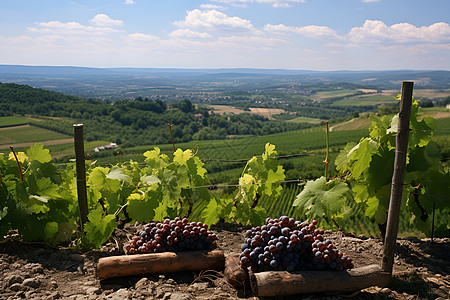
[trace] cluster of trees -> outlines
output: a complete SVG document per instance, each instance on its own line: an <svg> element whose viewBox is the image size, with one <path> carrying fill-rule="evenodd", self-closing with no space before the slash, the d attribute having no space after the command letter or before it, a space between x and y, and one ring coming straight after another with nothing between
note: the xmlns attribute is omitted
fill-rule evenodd
<svg viewBox="0 0 450 300"><path fill-rule="evenodd" d="M173 103L166 103L160 100L151 100L147 98L125 99L110 103L102 100L82 98L11 83L0 83L0 116L17 115L31 115L47 117L44 122L38 122L37 126L72 135L74 123L83 123L85 127L85 135L87 140L102 140L113 141L126 147L140 145L171 143L171 139L168 124L172 125L172 134L175 142L183 142L198 138L202 140L211 139L223 139L230 135L262 135L304 128L310 125L289 123L270 120L260 116L251 114L229 115L216 115L203 107L196 108L189 99Z"/></svg>

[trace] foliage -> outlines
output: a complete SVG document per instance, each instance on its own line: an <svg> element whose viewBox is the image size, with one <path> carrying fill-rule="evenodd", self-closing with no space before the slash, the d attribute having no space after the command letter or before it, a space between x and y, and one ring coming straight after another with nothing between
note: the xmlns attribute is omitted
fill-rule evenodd
<svg viewBox="0 0 450 300"><path fill-rule="evenodd" d="M53 244L66 244L74 240L80 241L85 248L97 248L107 241L117 226L119 219L143 222L190 215L195 203L201 203L201 218L210 224L216 222L221 218L246 224L261 224L264 219L264 210L253 203L257 194L276 196L282 189L276 182L284 179L284 170L275 162L277 153L273 145L268 144L262 157L254 157L249 161L241 179L242 184L249 179L251 184L242 186L235 199L218 199L212 196L207 188L210 184L202 161L189 150L176 149L171 158L156 148L144 153L146 165L142 168L134 161L107 167L96 166L96 162L86 161L87 184L88 220L82 231L77 231L79 220L76 171L74 163L68 163L64 171L58 171L53 163L48 149L44 149L42 144L36 144L28 148L26 152L12 153L7 157L0 153L0 233L2 237L10 230L17 230L26 241L43 241Z"/></svg>
<svg viewBox="0 0 450 300"><path fill-rule="evenodd" d="M348 174L347 179L352 191L354 201L364 207L365 214L382 227L386 223L395 153L395 141L398 128L398 114L393 117L384 116L380 118L372 115L369 137L364 138L357 144L348 144L335 161L337 169L343 174ZM450 190L448 183L450 179L450 174L441 161L441 157L435 144L431 143L432 134L435 127L433 118L429 117L420 118L417 101L414 101L411 112L410 131L407 156L407 163L405 175L403 196L405 203L405 209L412 213L411 225L423 232L428 236L432 236L432 218L433 210L442 211L448 209L449 203L448 197ZM448 225L435 229L434 235L443 235L448 234Z"/></svg>

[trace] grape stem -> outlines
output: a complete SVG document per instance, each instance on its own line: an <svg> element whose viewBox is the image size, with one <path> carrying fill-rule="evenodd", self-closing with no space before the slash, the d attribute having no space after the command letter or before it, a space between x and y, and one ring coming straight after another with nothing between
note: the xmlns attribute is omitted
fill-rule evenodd
<svg viewBox="0 0 450 300"><path fill-rule="evenodd" d="M17 163L20 174L21 179L21 183L25 182L24 181L23 173L21 167L20 163L14 150L13 146L11 144L10 148L13 153L14 156Z"/></svg>
<svg viewBox="0 0 450 300"><path fill-rule="evenodd" d="M197 135L197 144L195 148L193 149L195 150L193 154L192 155L192 156L196 156L199 150L199 139Z"/></svg>
<svg viewBox="0 0 450 300"><path fill-rule="evenodd" d="M325 179L327 179L328 170L328 166L329 146L329 123L330 122L326 121L326 156L324 161L323 161L325 164Z"/></svg>
<svg viewBox="0 0 450 300"><path fill-rule="evenodd" d="M337 226L338 230L338 231L342 231L343 230L342 226L339 225L334 218L333 216L332 218L331 218L335 225Z"/></svg>
<svg viewBox="0 0 450 300"><path fill-rule="evenodd" d="M170 124L168 124L170 131L171 140L173 145L173 147L174 153L176 150L173 137L172 130L172 125Z"/></svg>

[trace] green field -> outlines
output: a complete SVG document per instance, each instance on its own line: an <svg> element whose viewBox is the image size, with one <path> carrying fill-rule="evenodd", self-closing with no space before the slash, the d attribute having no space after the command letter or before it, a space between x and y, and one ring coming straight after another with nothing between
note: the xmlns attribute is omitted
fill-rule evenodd
<svg viewBox="0 0 450 300"><path fill-rule="evenodd" d="M325 91L317 92L317 94L313 95L312 98L326 99L327 98L340 97L352 95L358 92L358 90L356 89L351 90L345 89L347 90L341 90Z"/></svg>
<svg viewBox="0 0 450 300"><path fill-rule="evenodd" d="M287 178L314 178L322 175L324 168L323 161L325 157L326 137L324 126L313 128L263 136L249 136L245 138L199 141L199 149L197 156L205 162L205 167L208 171L208 177L218 183L236 183L247 161L254 156L261 155L265 149L265 144L269 142L275 145L279 155L283 157L278 160L285 168ZM330 132L330 162L347 143L351 141L357 142L362 137L368 134L368 129ZM170 156L173 152L173 147L170 143L164 145L152 145L121 149L121 161L127 161L131 159L140 162L144 161L143 153L158 146L162 152ZM118 162L116 151L110 151L108 155L103 154L99 157L93 156L102 165ZM176 148L187 149L194 149L196 145L196 140L189 143L176 144Z"/></svg>
<svg viewBox="0 0 450 300"><path fill-rule="evenodd" d="M319 124L323 122L324 122L324 120L316 118L302 117L297 117L297 118L286 121L286 122L297 123L304 123L315 124Z"/></svg>
<svg viewBox="0 0 450 300"><path fill-rule="evenodd" d="M338 106L342 107L349 106L373 106L383 104L391 104L396 102L396 101L392 96L388 95L374 95L372 96L366 96L362 97L360 96L347 98L333 102L333 106Z"/></svg>
<svg viewBox="0 0 450 300"><path fill-rule="evenodd" d="M11 128L3 129L0 136L0 145L20 143L34 142L52 140L60 139L71 138L70 136L59 133L45 129L32 126L26 126L28 127Z"/></svg>
<svg viewBox="0 0 450 300"><path fill-rule="evenodd" d="M0 117L0 127L5 127L21 125L29 124L32 121L29 119L24 117L18 116L9 116L5 117Z"/></svg>

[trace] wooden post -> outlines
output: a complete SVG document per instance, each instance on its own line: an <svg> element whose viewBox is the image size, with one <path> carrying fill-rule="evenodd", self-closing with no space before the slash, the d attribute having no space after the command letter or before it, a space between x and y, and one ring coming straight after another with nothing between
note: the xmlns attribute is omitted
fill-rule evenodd
<svg viewBox="0 0 450 300"><path fill-rule="evenodd" d="M403 82L402 87L398 129L396 139L396 145L394 167L392 182L388 216L382 263L382 270L392 274L394 258L394 250L398 231L399 217L402 195L408 143L409 135L409 129L411 110L413 87L413 82Z"/></svg>
<svg viewBox="0 0 450 300"><path fill-rule="evenodd" d="M87 196L86 183L85 159L84 150L83 124L74 124L74 143L76 162L77 189L79 210L80 212L80 220L81 232L83 232L84 225L88 220L87 216L88 214Z"/></svg>

